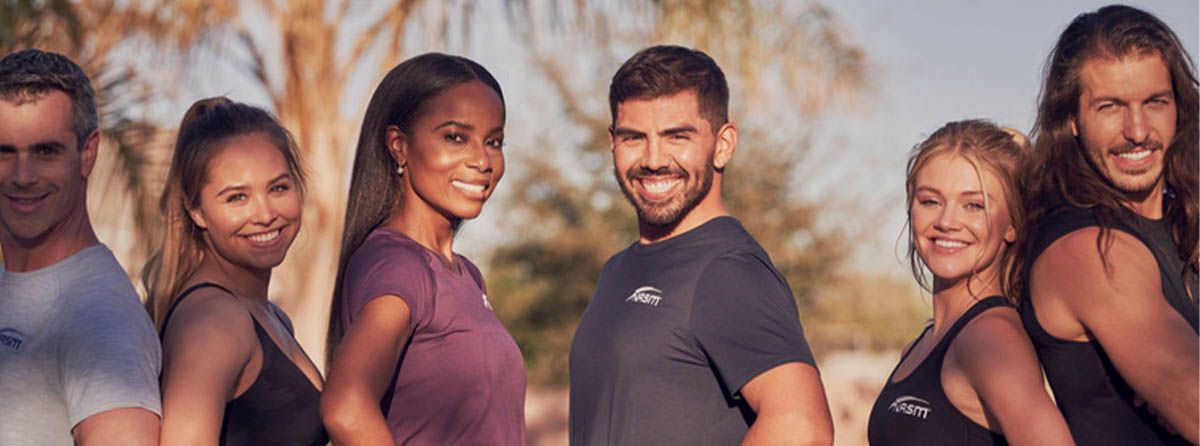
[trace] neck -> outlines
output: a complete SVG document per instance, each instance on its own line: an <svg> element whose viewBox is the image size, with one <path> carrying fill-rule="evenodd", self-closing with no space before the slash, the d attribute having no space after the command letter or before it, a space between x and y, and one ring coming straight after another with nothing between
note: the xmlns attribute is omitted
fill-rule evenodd
<svg viewBox="0 0 1200 446"><path fill-rule="evenodd" d="M251 269L233 264L209 248L205 250L203 258L199 267L192 277L192 282L213 282L229 288L238 296L251 300L266 303L268 299L268 291L271 273L271 269Z"/></svg>
<svg viewBox="0 0 1200 446"><path fill-rule="evenodd" d="M724 204L720 194L721 188L720 176L717 176L714 180L707 196L675 222L665 226L650 225L639 218L639 242L643 244L651 244L666 240L687 232L717 217L730 215Z"/></svg>
<svg viewBox="0 0 1200 446"><path fill-rule="evenodd" d="M427 206L413 206L403 207L384 223L385 226L401 232L424 247L438 254L447 265L453 265L453 240L457 229L462 220L447 217ZM405 203L410 203L421 199L416 197L406 197Z"/></svg>
<svg viewBox="0 0 1200 446"><path fill-rule="evenodd" d="M2 250L5 270L11 272L26 272L48 267L71 256L83 249L99 243L85 211L76 215L70 216L43 234L33 239L19 239L7 231L0 231L0 250Z"/></svg>
<svg viewBox="0 0 1200 446"><path fill-rule="evenodd" d="M985 271L977 274L956 280L947 280L935 277L933 300L934 332L941 330L955 322L975 303L987 297L1002 294L999 284L997 274L993 271Z"/></svg>
<svg viewBox="0 0 1200 446"><path fill-rule="evenodd" d="M1162 219L1164 179L1160 178L1154 187L1147 191L1138 193L1128 194L1122 202L1123 205L1143 217L1150 219Z"/></svg>

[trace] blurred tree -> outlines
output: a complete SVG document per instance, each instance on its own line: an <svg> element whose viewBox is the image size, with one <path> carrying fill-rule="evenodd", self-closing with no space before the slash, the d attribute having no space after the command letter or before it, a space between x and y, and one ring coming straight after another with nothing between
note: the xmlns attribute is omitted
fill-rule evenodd
<svg viewBox="0 0 1200 446"><path fill-rule="evenodd" d="M857 95L870 87L866 75L867 64L862 50L842 40L845 32L835 16L821 4L738 0L697 2L669 0L612 5L605 1L564 2L509 1L509 17L544 79L561 100L561 111L574 127L565 131L569 138L541 134L536 145L561 153L539 152L520 159L528 173L505 186L515 190L513 200L522 204L507 215L514 222L504 226L534 228L495 250L491 258L488 282L496 311L522 347L533 383L559 385L567 382L567 354L576 323L590 299L604 260L637 239L636 217L612 178L607 129L611 119L606 99L609 78L623 60L642 47L664 42L700 48L721 64L731 84L731 119L738 123L742 136L724 184L728 207L765 248L793 288L804 322L817 319L816 294L835 279L847 243L837 231L819 228L815 220L822 207L804 200L796 192L804 180L793 177L808 148L807 140L820 116L836 105L855 107ZM595 62L581 64L578 54L584 54ZM578 144L563 146L562 140L576 140Z"/></svg>

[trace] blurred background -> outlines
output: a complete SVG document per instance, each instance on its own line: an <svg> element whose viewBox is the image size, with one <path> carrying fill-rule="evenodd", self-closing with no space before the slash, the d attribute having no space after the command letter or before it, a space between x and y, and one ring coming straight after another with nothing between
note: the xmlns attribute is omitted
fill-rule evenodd
<svg viewBox="0 0 1200 446"><path fill-rule="evenodd" d="M318 365L324 363L324 337L353 153L367 99L385 72L404 59L430 50L463 55L482 63L501 81L507 103L506 176L479 218L463 225L454 247L484 269L494 310L520 345L528 367L527 419L530 445L565 445L567 354L574 328L590 298L603 261L636 239L636 217L612 178L606 129L608 81L621 62L643 47L664 42L705 50L724 68L731 85L731 118L742 129L739 147L726 177L726 202L790 281L806 332L822 370L841 445L864 444L869 407L907 340L914 338L930 316L929 300L903 267L904 163L909 149L946 121L982 117L1026 131L1032 125L1042 63L1058 34L1075 15L1104 5L1097 0L1003 2L924 0L910 2L745 0L561 0L368 1L364 0L4 0L0 2L0 54L33 46L69 55L91 75L101 104L102 156L91 180L89 208L100 239L116 252L131 278L137 278L161 231L157 203L178 122L192 101L218 94L271 109L296 136L311 175L302 230L285 263L275 271L271 297L291 314L301 343ZM1133 1L1167 22L1196 56L1200 8L1195 0Z"/></svg>

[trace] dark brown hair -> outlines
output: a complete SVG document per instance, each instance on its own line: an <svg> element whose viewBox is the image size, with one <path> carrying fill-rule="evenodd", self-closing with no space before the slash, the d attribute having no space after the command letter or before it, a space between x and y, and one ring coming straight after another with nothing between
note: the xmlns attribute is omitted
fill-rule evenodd
<svg viewBox="0 0 1200 446"><path fill-rule="evenodd" d="M229 138L251 134L262 134L282 153L295 185L304 193L305 175L299 159L298 150L290 133L266 110L222 97L214 97L196 101L189 109L181 122L165 186L159 204L165 227L163 243L152 256L143 270L143 282L147 292L146 307L157 327L161 328L167 312L183 286L199 266L206 252L203 230L190 218L188 210L199 206L201 189L209 180L209 166Z"/></svg>
<svg viewBox="0 0 1200 446"><path fill-rule="evenodd" d="M609 96L610 110L615 125L619 104L630 99L649 99L676 94L683 91L694 91L697 95L700 114L707 119L714 133L728 121L728 111L729 91L724 74L714 60L703 52L678 46L661 45L647 48L637 53L625 62L614 75L610 85Z"/></svg>
<svg viewBox="0 0 1200 446"><path fill-rule="evenodd" d="M393 124L403 132L410 132L410 127L425 111L425 105L444 92L456 86L477 80L495 91L503 103L503 96L498 82L482 65L463 57L436 53L427 53L407 60L394 67L383 79L375 91L365 113L355 155L335 285L332 301L326 342L327 364L332 363L335 351L344 334L343 317L343 295L345 270L350 258L371 232L401 208L402 182L396 172L398 165L387 148L386 129Z"/></svg>
<svg viewBox="0 0 1200 446"><path fill-rule="evenodd" d="M1197 271L1197 255L1200 244L1198 209L1200 205L1198 166L1198 111L1200 100L1193 63L1177 36L1161 21L1149 13L1124 5L1114 5L1077 16L1062 33L1045 64L1037 118L1032 132L1033 150L1025 169L1024 188L1032 192L1026 215L1033 223L1057 207L1065 205L1094 208L1102 225L1096 248L1104 255L1103 245L1113 222L1129 212L1120 203L1126 195L1101 174L1092 163L1085 147L1072 133L1071 122L1079 114L1079 99L1082 92L1081 69L1086 61L1096 58L1120 59L1127 57L1159 56L1171 75L1177 117L1175 138L1166 142L1163 177L1165 181L1164 218L1170 222L1179 256L1185 260L1185 270ZM1024 258L1031 241L1026 233L1018 263L1023 267L1033 260Z"/></svg>

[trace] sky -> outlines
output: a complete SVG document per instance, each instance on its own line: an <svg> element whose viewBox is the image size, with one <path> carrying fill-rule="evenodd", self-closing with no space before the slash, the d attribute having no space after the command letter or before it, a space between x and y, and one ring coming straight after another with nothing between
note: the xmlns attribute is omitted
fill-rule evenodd
<svg viewBox="0 0 1200 446"><path fill-rule="evenodd" d="M869 222L842 222L846 228L861 231L861 240L853 257L862 269L904 273L904 268L897 259L895 245L904 223L904 180L906 156L912 147L946 122L971 118L983 118L1027 132L1033 124L1043 62L1059 34L1076 15L1109 4L1101 1L933 1L889 2L866 0L838 0L830 5L845 23L850 40L862 46L873 65L875 88L862 113L839 112L828 118L811 163L825 174L805 193L814 200L836 195L865 207L881 208L885 217ZM1198 52L1200 3L1194 0L1165 0L1128 3L1157 15L1176 32L1195 61Z"/></svg>
<svg viewBox="0 0 1200 446"><path fill-rule="evenodd" d="M945 122L981 117L1027 132L1033 123L1042 63L1061 30L1080 12L1093 11L1107 3L1094 0L1016 0L999 2L972 0L917 0L901 2L874 0L839 0L825 2L845 25L846 39L865 50L872 88L855 111L839 110L823 117L813 138L814 147L797 173L800 196L829 207L820 223L843 231L852 242L851 264L866 271L905 274L896 246L904 224L904 166L909 149ZM556 101L555 94L537 79L529 79L524 50L514 43L499 4L480 2L469 43L450 35L449 52L461 52L488 67L503 84L510 117L506 131L513 150L543 151L536 141L521 141L523 135L561 132L561 138L576 138L568 130L548 129L537 119L521 119ZM266 97L234 75L201 68L191 73L193 90L161 112L173 123L194 99L218 93L265 106ZM1195 0L1139 1L1129 3L1159 16L1180 36L1194 60L1200 51L1200 3ZM478 259L495 246L506 192L503 184L477 221L464 225L455 248ZM353 79L344 101L343 114L357 117L375 83L368 75ZM508 177L515 177L521 166L510 162ZM406 48L415 55L430 48ZM595 61L601 66L619 61ZM580 160L563 160L567 166ZM417 40L423 31L415 29Z"/></svg>

